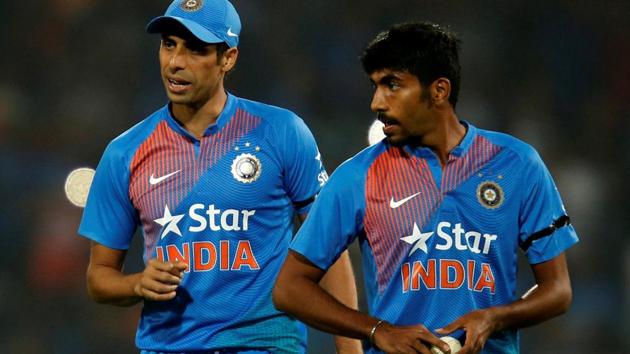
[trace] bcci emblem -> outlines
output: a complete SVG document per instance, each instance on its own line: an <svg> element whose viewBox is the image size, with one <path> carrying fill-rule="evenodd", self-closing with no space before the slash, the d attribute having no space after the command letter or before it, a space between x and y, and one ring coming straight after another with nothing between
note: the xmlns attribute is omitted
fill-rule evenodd
<svg viewBox="0 0 630 354"><path fill-rule="evenodd" d="M184 10L184 11L188 11L190 12L199 10L202 6L204 1L200 0L183 0L181 3L180 8Z"/></svg>
<svg viewBox="0 0 630 354"><path fill-rule="evenodd" d="M504 199L504 194L502 189L497 183L489 181L484 182L480 183L477 189L477 197L480 203L485 207L490 209L494 209L499 207L503 203Z"/></svg>
<svg viewBox="0 0 630 354"><path fill-rule="evenodd" d="M243 153L236 157L233 162L231 167L231 171L234 178L239 181L243 183L250 183L255 181L260 176L261 170L261 163L259 159L255 156L247 153Z"/></svg>

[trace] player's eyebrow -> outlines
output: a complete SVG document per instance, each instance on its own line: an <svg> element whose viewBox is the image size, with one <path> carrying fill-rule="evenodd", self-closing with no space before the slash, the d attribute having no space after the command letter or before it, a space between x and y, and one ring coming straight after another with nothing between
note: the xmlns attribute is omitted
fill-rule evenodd
<svg viewBox="0 0 630 354"><path fill-rule="evenodd" d="M213 44L206 43L202 41L194 39L189 39L191 40L186 40L184 44L188 49L193 50L202 51L206 51L210 49L213 45Z"/></svg>
<svg viewBox="0 0 630 354"><path fill-rule="evenodd" d="M381 77L375 82L374 80L370 79L370 82L373 84L387 84L393 81L397 81L396 80L400 81L402 79L399 77L394 73L389 73Z"/></svg>
<svg viewBox="0 0 630 354"><path fill-rule="evenodd" d="M382 77L379 81L379 82L383 83L387 83L397 79L399 79L396 75L392 73L393 74L388 74Z"/></svg>

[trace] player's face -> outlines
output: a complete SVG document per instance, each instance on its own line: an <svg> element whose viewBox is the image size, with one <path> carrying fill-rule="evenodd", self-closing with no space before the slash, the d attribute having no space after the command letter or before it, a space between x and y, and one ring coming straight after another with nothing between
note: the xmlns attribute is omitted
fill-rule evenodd
<svg viewBox="0 0 630 354"><path fill-rule="evenodd" d="M416 76L405 71L383 69L370 73L370 80L373 84L375 89L371 104L371 109L378 114L378 119L384 123L383 132L392 144L400 144L423 136L432 124L430 112L431 104L427 93L422 86Z"/></svg>
<svg viewBox="0 0 630 354"><path fill-rule="evenodd" d="M231 67L226 70L225 57L218 58L216 45L204 43L191 36L181 37L177 35L165 34L162 39L159 54L162 80L169 100L174 104L180 104L195 107L202 106L223 88L223 79L226 73Z"/></svg>

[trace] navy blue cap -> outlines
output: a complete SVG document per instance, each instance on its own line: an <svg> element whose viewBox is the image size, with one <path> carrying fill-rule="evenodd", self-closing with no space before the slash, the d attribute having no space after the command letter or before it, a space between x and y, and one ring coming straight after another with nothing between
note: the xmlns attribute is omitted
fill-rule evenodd
<svg viewBox="0 0 630 354"><path fill-rule="evenodd" d="M150 33L161 33L164 25L175 20L182 25L200 40L206 43L218 43L223 42L227 43L229 47L235 47L238 45L241 28L240 18L233 5L228 0L174 0L170 5L163 16L156 17L147 24L147 31Z"/></svg>

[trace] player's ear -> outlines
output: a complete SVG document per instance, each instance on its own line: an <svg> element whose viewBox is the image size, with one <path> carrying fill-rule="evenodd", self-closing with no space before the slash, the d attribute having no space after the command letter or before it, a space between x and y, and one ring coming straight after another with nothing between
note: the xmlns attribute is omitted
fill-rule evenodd
<svg viewBox="0 0 630 354"><path fill-rule="evenodd" d="M430 91L431 99L434 104L440 104L448 101L450 95L451 89L451 84L449 79L441 77L437 79L432 83L430 87Z"/></svg>
<svg viewBox="0 0 630 354"><path fill-rule="evenodd" d="M223 57L221 61L221 67L222 71L227 72L231 71L234 67L236 63L238 55L238 49L237 47L234 47L230 48L224 52Z"/></svg>

